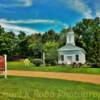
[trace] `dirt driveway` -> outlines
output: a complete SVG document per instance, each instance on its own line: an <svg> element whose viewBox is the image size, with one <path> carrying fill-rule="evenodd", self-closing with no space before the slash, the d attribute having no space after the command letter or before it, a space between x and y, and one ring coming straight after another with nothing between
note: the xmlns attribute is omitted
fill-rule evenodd
<svg viewBox="0 0 100 100"><path fill-rule="evenodd" d="M20 71L12 70L8 70L8 75L18 76L33 77L49 78L59 79L68 80L79 81L89 83L100 84L100 75L86 74L81 74L77 73L79 74L75 73L66 73L52 72L44 72L30 71Z"/></svg>

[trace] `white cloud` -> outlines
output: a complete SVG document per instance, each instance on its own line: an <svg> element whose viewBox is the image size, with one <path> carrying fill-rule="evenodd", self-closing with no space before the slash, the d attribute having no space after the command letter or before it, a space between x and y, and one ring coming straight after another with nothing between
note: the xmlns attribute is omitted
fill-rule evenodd
<svg viewBox="0 0 100 100"><path fill-rule="evenodd" d="M10 4L4 3L0 3L0 7L4 8L17 7L27 7L32 6L32 0L15 0L11 1L12 2L9 1L7 2L10 2Z"/></svg>
<svg viewBox="0 0 100 100"><path fill-rule="evenodd" d="M54 20L42 19L37 19L31 20L33 19L27 20L11 20L3 19L4 18L0 19L0 22L12 24L28 24L41 23L50 23L51 24L58 23L58 22Z"/></svg>
<svg viewBox="0 0 100 100"><path fill-rule="evenodd" d="M32 0L22 0L24 4L24 6L32 6ZM20 1L21 0L19 0L19 1Z"/></svg>
<svg viewBox="0 0 100 100"><path fill-rule="evenodd" d="M13 31L17 33L20 31L23 31L29 34L35 33L39 33L40 31L30 28L24 27L22 27L15 24L38 24L36 23L45 24L51 24L55 29L56 26L60 26L60 25L66 28L69 26L67 24L60 21L52 20L48 19L50 20L46 19L35 19L31 20L33 19L27 20L6 20L8 19L1 18L0 21L0 25L6 29L8 31Z"/></svg>
<svg viewBox="0 0 100 100"><path fill-rule="evenodd" d="M76 11L84 15L85 18L93 18L92 14L92 10L91 9L84 1L85 0L59 0L62 2L66 4L67 4L67 6Z"/></svg>
<svg viewBox="0 0 100 100"><path fill-rule="evenodd" d="M9 20L2 18L0 20L1 23L14 24L35 24L39 23L46 24L59 25L63 25L61 26L67 27L68 25L66 23L59 21L47 19L37 19L23 20Z"/></svg>
<svg viewBox="0 0 100 100"><path fill-rule="evenodd" d="M96 11L96 17L100 17L100 11Z"/></svg>
<svg viewBox="0 0 100 100"><path fill-rule="evenodd" d="M20 32L18 31L23 31L27 33L27 34L31 34L34 33L32 34L36 33L40 32L34 29L23 27L19 27L21 26L14 25L3 23L0 22L0 25L5 28L6 31L12 31L16 33Z"/></svg>
<svg viewBox="0 0 100 100"><path fill-rule="evenodd" d="M96 16L96 17L100 17L100 0L97 0L95 3Z"/></svg>

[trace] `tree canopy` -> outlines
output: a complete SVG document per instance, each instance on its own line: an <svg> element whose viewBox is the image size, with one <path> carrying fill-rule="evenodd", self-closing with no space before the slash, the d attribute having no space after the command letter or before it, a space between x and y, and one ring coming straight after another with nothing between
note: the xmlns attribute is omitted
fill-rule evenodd
<svg viewBox="0 0 100 100"><path fill-rule="evenodd" d="M87 57L87 61L93 63L100 63L100 18L96 18L94 19L83 19L81 22L77 23L75 27L74 28L74 29L76 36L75 38L76 42L77 45L85 49Z"/></svg>
<svg viewBox="0 0 100 100"><path fill-rule="evenodd" d="M56 62L57 62L57 56L58 58L57 49L60 47L66 44L66 39L67 29L64 28L60 31L62 32L57 33L52 29L42 34L38 33L39 34L34 34L28 35L25 33L21 31L20 31L19 35L14 34L16 33L10 32L6 32L4 28L1 25L0 28L0 54L7 54L9 58L10 57L13 57L18 56L20 58L28 58L26 57L40 58L41 60L42 56L42 53L45 52L46 54L46 59L49 60ZM87 62L92 63L99 63L100 65L100 18L97 18L93 19L84 19L77 23L76 24L73 28L73 29L75 33L75 41L76 45L85 49L86 53Z"/></svg>

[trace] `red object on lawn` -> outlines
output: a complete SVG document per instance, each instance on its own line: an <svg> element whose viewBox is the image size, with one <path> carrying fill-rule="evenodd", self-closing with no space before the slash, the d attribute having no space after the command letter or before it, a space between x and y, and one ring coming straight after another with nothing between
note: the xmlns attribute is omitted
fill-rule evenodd
<svg viewBox="0 0 100 100"><path fill-rule="evenodd" d="M2 56L0 56L0 71L5 71L5 58Z"/></svg>
<svg viewBox="0 0 100 100"><path fill-rule="evenodd" d="M4 74L6 80L7 76L7 55L3 55L5 56L0 56L0 74Z"/></svg>

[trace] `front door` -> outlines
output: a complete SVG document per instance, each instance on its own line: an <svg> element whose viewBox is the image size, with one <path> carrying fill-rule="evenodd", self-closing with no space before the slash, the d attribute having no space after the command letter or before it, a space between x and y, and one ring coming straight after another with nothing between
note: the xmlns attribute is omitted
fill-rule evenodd
<svg viewBox="0 0 100 100"><path fill-rule="evenodd" d="M71 64L72 62L72 56L67 56L67 64Z"/></svg>

